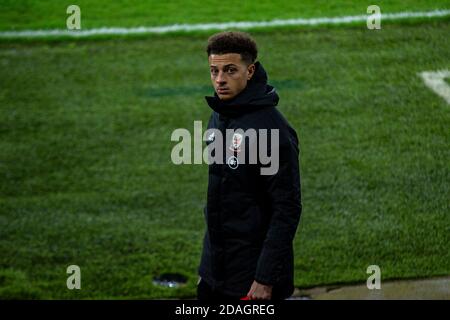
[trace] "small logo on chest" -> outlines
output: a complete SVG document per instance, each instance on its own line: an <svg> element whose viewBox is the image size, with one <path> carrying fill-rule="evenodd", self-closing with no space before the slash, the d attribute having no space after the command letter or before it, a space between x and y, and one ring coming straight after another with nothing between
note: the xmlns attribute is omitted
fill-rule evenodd
<svg viewBox="0 0 450 320"><path fill-rule="evenodd" d="M232 169L236 169L239 165L239 162L237 158L238 157L232 156L228 158L227 162L228 166Z"/></svg>
<svg viewBox="0 0 450 320"><path fill-rule="evenodd" d="M233 137L232 138L232 142L229 148L231 151L236 152L240 152L241 150L240 146L241 147L243 135L239 133L234 133Z"/></svg>
<svg viewBox="0 0 450 320"><path fill-rule="evenodd" d="M208 142L213 142L215 139L215 132L213 132L208 136L207 141Z"/></svg>

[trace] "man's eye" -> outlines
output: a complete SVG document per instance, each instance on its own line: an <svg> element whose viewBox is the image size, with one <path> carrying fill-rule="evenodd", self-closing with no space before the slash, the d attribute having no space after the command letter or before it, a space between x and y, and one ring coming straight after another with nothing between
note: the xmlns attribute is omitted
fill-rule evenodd
<svg viewBox="0 0 450 320"><path fill-rule="evenodd" d="M236 69L232 68L233 69L228 69L228 73L231 73L229 74L236 72Z"/></svg>
<svg viewBox="0 0 450 320"><path fill-rule="evenodd" d="M211 74L217 74L218 71L213 69L211 69Z"/></svg>

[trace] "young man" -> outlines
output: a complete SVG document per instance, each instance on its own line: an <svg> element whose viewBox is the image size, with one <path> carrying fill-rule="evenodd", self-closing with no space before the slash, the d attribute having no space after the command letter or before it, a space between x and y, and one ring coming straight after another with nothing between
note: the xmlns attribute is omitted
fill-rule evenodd
<svg viewBox="0 0 450 320"><path fill-rule="evenodd" d="M206 101L213 111L207 129L216 129L225 138L229 130L267 130L269 136L277 132L276 138L268 145L269 154L279 156L277 167L269 174L262 174L261 168L268 166L258 159L257 164L238 159L237 154L244 151L251 157L253 139L246 143L245 136L234 133L230 145L223 143L223 162L209 164L209 177L207 203L204 212L207 226L203 244L203 249L199 270L200 279L197 290L199 300L219 301L245 298L252 299L285 299L293 293L293 241L302 212L297 134L276 108L279 98L274 87L267 84L267 73L257 60L257 48L255 42L248 34L239 32L222 32L209 37L207 49L211 80L215 90L214 97L206 97ZM215 137L212 133L206 143L211 144ZM258 133L257 140L261 143L261 137Z"/></svg>

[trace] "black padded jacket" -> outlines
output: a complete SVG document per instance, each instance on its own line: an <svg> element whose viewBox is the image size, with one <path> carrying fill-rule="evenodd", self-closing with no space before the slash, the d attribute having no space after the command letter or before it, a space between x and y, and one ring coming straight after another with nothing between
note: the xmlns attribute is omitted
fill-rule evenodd
<svg viewBox="0 0 450 320"><path fill-rule="evenodd" d="M230 163L230 157L236 156L236 146L223 144L223 162L209 164L207 203L204 209L206 224L199 274L211 287L225 294L236 296L245 296L254 280L267 285L273 285L273 295L283 298L290 296L294 289L294 266L293 241L299 223L302 210L299 162L299 144L297 134L276 107L279 100L275 88L267 84L267 74L260 63L256 62L255 73L245 89L234 98L226 101L220 100L216 94L212 97L205 97L208 104L213 110L207 129L220 130L225 141L227 129L242 130L254 129L259 133L261 128L270 131L278 128L279 136L279 163L277 172L269 175L261 175L261 168L269 165L259 162L249 164L250 160ZM250 140L243 144L247 155L251 144L256 142ZM273 154L273 147L269 142L269 155Z"/></svg>

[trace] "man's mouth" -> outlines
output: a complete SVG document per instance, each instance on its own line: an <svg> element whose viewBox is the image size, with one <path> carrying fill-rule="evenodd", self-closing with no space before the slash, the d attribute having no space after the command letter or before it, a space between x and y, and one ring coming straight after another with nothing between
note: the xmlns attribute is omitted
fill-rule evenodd
<svg viewBox="0 0 450 320"><path fill-rule="evenodd" d="M229 93L229 89L227 88L217 88L217 92L220 94L225 94Z"/></svg>

